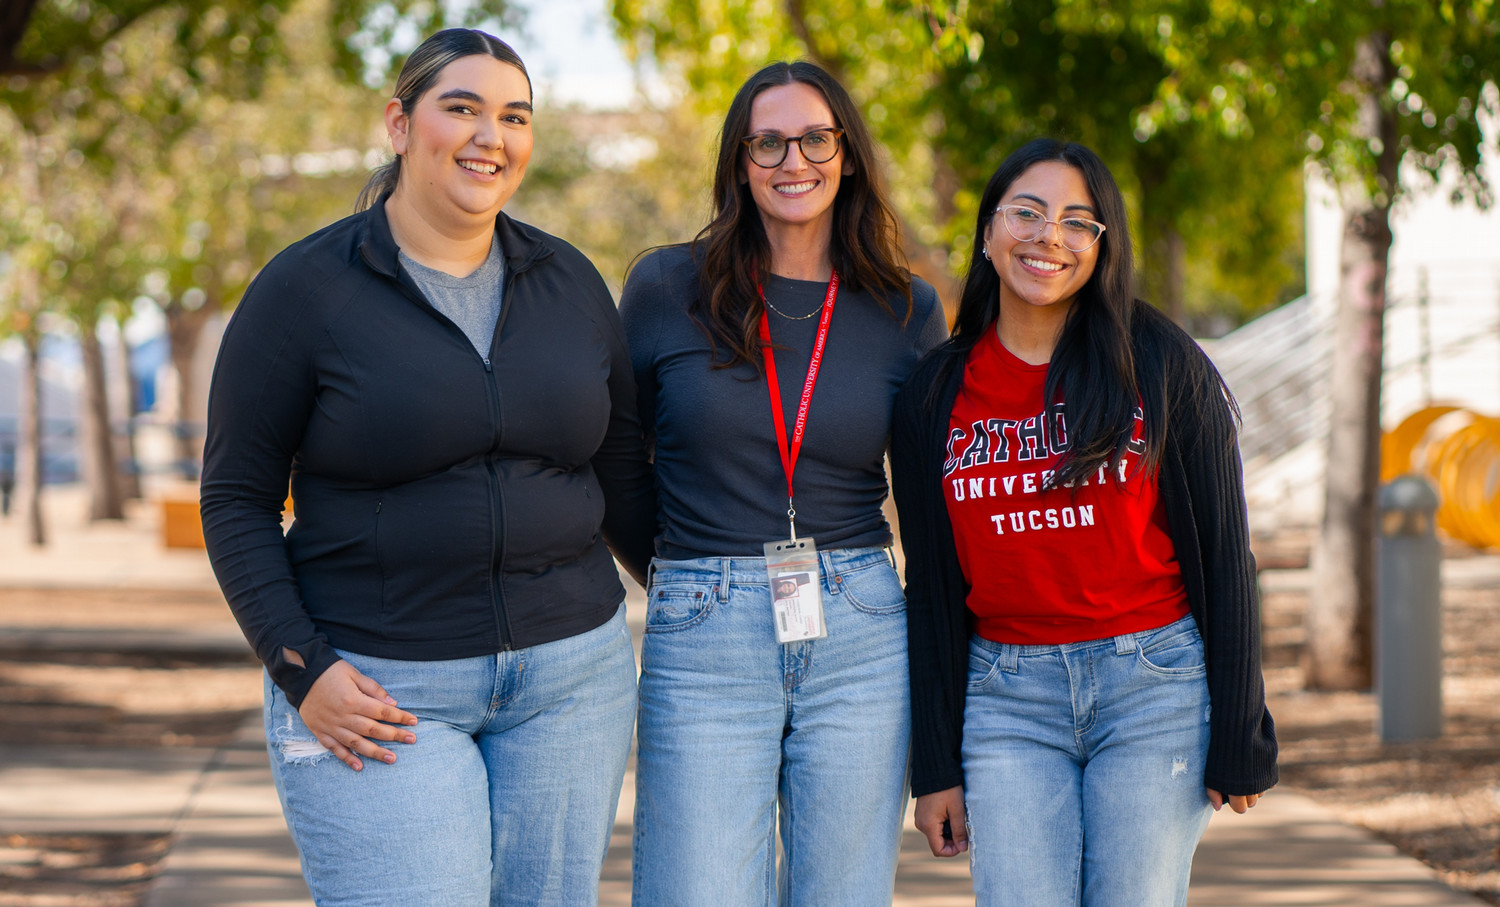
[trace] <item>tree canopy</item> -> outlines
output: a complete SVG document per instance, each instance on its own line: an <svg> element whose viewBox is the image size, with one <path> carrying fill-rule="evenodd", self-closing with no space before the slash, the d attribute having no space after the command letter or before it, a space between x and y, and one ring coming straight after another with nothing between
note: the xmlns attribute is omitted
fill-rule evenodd
<svg viewBox="0 0 1500 907"><path fill-rule="evenodd" d="M914 240L943 248L952 267L967 246L977 198L984 181L1007 153L1032 136L1053 135L1086 143L1101 153L1135 202L1148 294L1179 316L1204 308L1227 308L1237 316L1288 298L1301 284L1296 249L1301 227L1300 150L1285 123L1269 111L1275 88L1264 81L1248 92L1184 92L1176 75L1175 48L1142 4L1029 0L927 4L857 0L793 0L748 4L675 0L615 0L614 13L629 46L682 76L706 105L722 110L734 86L766 59L805 56L823 64L844 81L893 157L897 199ZM1261 179L1254 192L1241 191L1247 172Z"/></svg>

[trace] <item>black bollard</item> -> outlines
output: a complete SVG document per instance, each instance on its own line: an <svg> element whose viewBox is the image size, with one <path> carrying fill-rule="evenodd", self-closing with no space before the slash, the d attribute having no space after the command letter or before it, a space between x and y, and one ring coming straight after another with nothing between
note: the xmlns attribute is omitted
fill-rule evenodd
<svg viewBox="0 0 1500 907"><path fill-rule="evenodd" d="M1439 500L1429 481L1410 473L1395 479L1380 488L1378 503L1376 618L1376 684L1379 700L1378 733L1383 742L1440 738L1442 722L1441 548L1435 536L1435 514Z"/></svg>

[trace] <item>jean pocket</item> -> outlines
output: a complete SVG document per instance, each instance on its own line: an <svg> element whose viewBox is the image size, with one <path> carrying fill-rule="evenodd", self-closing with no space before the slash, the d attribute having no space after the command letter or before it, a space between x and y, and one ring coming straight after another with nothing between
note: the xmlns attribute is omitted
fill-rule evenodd
<svg viewBox="0 0 1500 907"><path fill-rule="evenodd" d="M715 595L711 594L711 588L700 585L658 585L653 587L648 595L645 630L649 633L673 632L688 629L702 622L711 611Z"/></svg>
<svg viewBox="0 0 1500 907"><path fill-rule="evenodd" d="M968 678L968 688L972 690L980 688L989 683L999 671L999 663L985 658L971 651L969 655Z"/></svg>
<svg viewBox="0 0 1500 907"><path fill-rule="evenodd" d="M1196 628L1191 628L1158 640L1154 639L1138 650L1138 660L1148 671L1167 676L1192 676L1207 673L1202 640Z"/></svg>
<svg viewBox="0 0 1500 907"><path fill-rule="evenodd" d="M266 719L269 748L288 765L313 764L333 755L313 734L303 721L297 708L292 706L280 689L270 685L267 691L265 707L267 714Z"/></svg>
<svg viewBox="0 0 1500 907"><path fill-rule="evenodd" d="M841 595L846 596L850 604L860 611L871 614L891 614L904 613L906 606L903 587L893 567L885 561L838 574L834 580Z"/></svg>

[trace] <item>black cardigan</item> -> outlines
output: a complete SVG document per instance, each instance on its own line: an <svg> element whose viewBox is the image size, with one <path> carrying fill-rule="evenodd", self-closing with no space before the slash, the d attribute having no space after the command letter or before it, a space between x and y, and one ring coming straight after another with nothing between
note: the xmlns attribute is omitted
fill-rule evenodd
<svg viewBox="0 0 1500 907"><path fill-rule="evenodd" d="M1159 484L1191 611L1204 640L1211 706L1211 740L1203 784L1228 796L1264 792L1278 781L1273 720L1266 708L1260 661L1260 628L1255 566L1251 553L1234 417L1217 374L1202 351L1178 328L1143 304L1135 320L1135 354L1164 357L1169 413ZM969 589L960 567L941 485L945 446L952 408L962 383L964 353L951 342L926 357L896 400L891 455L892 485L906 562L912 715L912 794L919 796L962 785L961 742L967 680L970 616L965 600ZM960 356L941 382L944 362Z"/></svg>

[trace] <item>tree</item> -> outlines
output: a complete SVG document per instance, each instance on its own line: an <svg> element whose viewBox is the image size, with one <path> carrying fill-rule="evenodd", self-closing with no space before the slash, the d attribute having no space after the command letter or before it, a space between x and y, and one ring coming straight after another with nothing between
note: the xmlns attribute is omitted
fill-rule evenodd
<svg viewBox="0 0 1500 907"><path fill-rule="evenodd" d="M1055 134L1090 144L1108 160L1141 214L1143 277L1151 297L1181 319L1193 312L1189 299L1210 300L1238 316L1286 298L1298 275L1281 254L1300 231L1299 153L1268 116L1257 129L1243 104L1261 105L1266 95L1189 97L1178 90L1157 32L1160 23L1126 4L1059 0L935 3L798 0L755 5L679 0L615 0L615 18L637 54L651 54L721 114L730 92L751 69L768 59L807 56L823 64L848 86L893 158L896 196L916 270L939 284L948 282L969 246L973 211L981 186L1006 153L1037 134ZM1245 170L1272 176L1257 192L1238 191Z"/></svg>
<svg viewBox="0 0 1500 907"><path fill-rule="evenodd" d="M317 151L309 137L328 135L327 123L348 124L347 98L316 108L336 87L358 92L362 77L383 78L393 50L452 20L470 24L483 15L493 29L508 8L436 5L416 0L312 0L294 8L291 0L26 0L0 17L0 95L28 139L13 146L23 156L60 148L63 161L87 161L89 170L142 190L142 197L114 191L95 196L77 186L50 194L40 187L14 224L44 219L18 234L34 246L43 235L63 241L49 255L11 256L18 285L41 285L49 275L56 294L38 290L37 306L66 305L81 329L92 400L89 462L111 460L106 420L94 327L103 311L133 299L143 278L154 278L167 313L181 392L191 400L196 391L189 367L203 323L211 313L234 303L258 265L273 251L327 218L328 206L311 199L297 166L280 175L261 174L260 159ZM250 112L232 105L259 97L269 81L282 87L272 115L249 116L270 132L235 132L231 153L219 158L220 132L233 132ZM112 211L93 206L95 223L147 223L157 226L156 236L95 233L83 228L88 219L59 220L67 210L79 214L105 199L120 203ZM364 136L359 128L335 134L345 158L337 173L352 174L364 162L359 150L348 148L350 135ZM288 77L288 48L305 50L321 41L315 62ZM96 488L96 514L111 515L112 491ZM13 162L21 172L39 172L39 158ZM182 453L196 460L196 437L187 436ZM174 237L160 234L163 224L184 231ZM93 467L91 477L113 475Z"/></svg>
<svg viewBox="0 0 1500 907"><path fill-rule="evenodd" d="M914 11L897 12L857 0L786 0L780 3L747 4L728 0L613 0L613 15L631 56L655 58L664 73L687 85L686 102L704 121L708 135L716 129L736 89L749 74L771 60L803 57L815 60L837 76L864 111L874 133L891 157L887 171L896 176L891 186L913 270L933 283L945 299L956 302L957 290L947 232L954 186L950 171L930 137L939 132L925 101L933 84L933 34L926 19Z"/></svg>
<svg viewBox="0 0 1500 907"><path fill-rule="evenodd" d="M505 211L569 241L587 254L617 293L632 262L643 249L690 240L709 221L710 193L715 137L702 118L679 103L658 107L644 106L624 113L540 106L534 118L535 146L523 185Z"/></svg>
<svg viewBox="0 0 1500 907"><path fill-rule="evenodd" d="M1360 2L1259 4L1197 0L1191 3L1161 5L1194 12L1205 24L1192 42L1175 35L1165 39L1184 58L1183 83L1198 89L1227 70L1277 84L1280 115L1300 132L1301 144L1340 190L1345 214L1340 290L1334 328L1330 427L1324 521L1313 555L1314 577L1305 661L1309 686L1320 689L1366 689L1370 684L1374 578L1374 504L1378 477L1383 339L1392 206L1403 193L1426 190L1445 167L1459 177L1455 200L1467 196L1488 205L1492 194L1479 169L1481 140L1476 112L1500 71L1500 12L1493 1L1364 0Z"/></svg>
<svg viewBox="0 0 1500 907"><path fill-rule="evenodd" d="M42 470L40 364L42 302L37 277L45 252L34 238L40 227L40 188L35 155L28 146L33 137L17 130L0 130L0 147L11 153L0 159L0 214L0 248L6 249L0 279L0 329L21 339L26 357L22 386L20 441L17 452L17 484L19 504L27 522L27 537L34 546L46 544L46 530L41 509Z"/></svg>
<svg viewBox="0 0 1500 907"><path fill-rule="evenodd" d="M941 140L974 196L995 165L1011 150L1036 135L1058 135L1092 146L1111 166L1134 205L1142 281L1146 296L1180 321L1213 307L1224 309L1236 320L1284 299L1298 278L1280 252L1297 241L1301 224L1300 151L1275 114L1275 84L1228 71L1196 90L1184 90L1176 47L1162 40L1180 29L1157 3L1014 0L1007 3L972 4L952 28L972 34L982 49L973 57L954 57L943 66L934 99L948 125ZM1261 180L1251 191L1244 174L1257 174ZM1233 93L1217 82L1231 79L1240 85ZM1195 23L1183 23L1189 36L1198 29Z"/></svg>
<svg viewBox="0 0 1500 907"><path fill-rule="evenodd" d="M177 461L185 473L194 477L201 454L202 428L192 421L203 410L206 388L200 387L195 364L207 321L235 305L261 265L284 246L351 211L367 165L381 100L378 94L341 76L334 66L322 4L305 1L287 11L279 38L285 51L281 62L268 70L254 97L199 92L184 103L179 135L134 161L141 178L137 201L150 228L138 236L129 256L140 272L139 290L157 302L166 317L171 359L177 378Z"/></svg>

